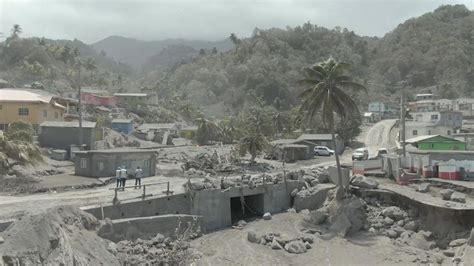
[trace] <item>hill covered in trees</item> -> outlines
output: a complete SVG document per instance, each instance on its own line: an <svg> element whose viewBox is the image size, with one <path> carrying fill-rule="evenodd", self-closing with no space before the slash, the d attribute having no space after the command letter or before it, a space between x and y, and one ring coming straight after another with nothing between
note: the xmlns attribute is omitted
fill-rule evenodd
<svg viewBox="0 0 474 266"><path fill-rule="evenodd" d="M265 30L255 29L250 38L241 39L232 34L230 38L234 44L234 48L226 52L204 54L187 63L182 64L166 72L156 72L138 80L137 86L155 87L163 98L177 96L183 99L188 99L197 106L206 106L207 114L216 116L238 112L242 107L255 105L260 100L287 110L299 102L297 95L301 90L297 85L297 80L302 78L302 68L332 56L337 59L353 64L352 75L369 89L369 94L363 97L359 97L358 101L365 104L368 100L384 98L395 101L399 91L403 87L413 94L419 91L431 91L445 97L474 96L474 12L461 5L455 6L442 6L434 11L406 21L382 38L362 37L347 29L337 27L331 30L307 23L299 27L282 29L274 28Z"/></svg>

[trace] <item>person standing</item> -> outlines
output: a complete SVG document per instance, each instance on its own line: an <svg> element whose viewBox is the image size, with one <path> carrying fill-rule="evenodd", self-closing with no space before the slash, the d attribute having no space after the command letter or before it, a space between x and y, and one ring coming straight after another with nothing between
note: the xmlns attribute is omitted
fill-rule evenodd
<svg viewBox="0 0 474 266"><path fill-rule="evenodd" d="M118 168L117 166L116 175L116 188L121 187L121 170L120 165Z"/></svg>
<svg viewBox="0 0 474 266"><path fill-rule="evenodd" d="M140 186L137 188L141 188L141 179L143 176L143 171L138 165L135 171L135 188L136 190L138 184Z"/></svg>
<svg viewBox="0 0 474 266"><path fill-rule="evenodd" d="M123 191L126 185L127 175L127 170L125 166L122 166L121 171L121 179L122 185L122 189Z"/></svg>

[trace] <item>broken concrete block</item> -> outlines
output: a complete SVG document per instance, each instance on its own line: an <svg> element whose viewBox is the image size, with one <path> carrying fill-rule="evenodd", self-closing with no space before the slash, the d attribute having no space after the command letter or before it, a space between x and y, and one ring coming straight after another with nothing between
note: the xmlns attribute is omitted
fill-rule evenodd
<svg viewBox="0 0 474 266"><path fill-rule="evenodd" d="M247 240L252 243L259 243L260 237L258 237L256 233L253 231L249 231L247 236Z"/></svg>
<svg viewBox="0 0 474 266"><path fill-rule="evenodd" d="M296 241L292 241L285 245L285 250L290 253L297 254L305 253L307 250L305 245L302 241L298 240L294 240Z"/></svg>
<svg viewBox="0 0 474 266"><path fill-rule="evenodd" d="M325 222L328 216L327 213L324 212L320 210L316 210L311 212L310 211L309 217L310 215L310 222L313 224L317 225L321 224Z"/></svg>
<svg viewBox="0 0 474 266"><path fill-rule="evenodd" d="M271 214L268 212L267 212L263 215L263 219L266 220L271 220L272 218Z"/></svg>
<svg viewBox="0 0 474 266"><path fill-rule="evenodd" d="M389 217L396 221L398 221L404 218L406 215L405 211L401 210L399 207L395 206L391 206L386 208L382 211L382 215L385 217Z"/></svg>
<svg viewBox="0 0 474 266"><path fill-rule="evenodd" d="M464 193L459 192L455 192L451 194L450 199L452 201L456 202L465 203L466 201L466 197Z"/></svg>
<svg viewBox="0 0 474 266"><path fill-rule="evenodd" d="M404 229L412 231L416 231L418 228L418 224L414 221L410 221L408 222L404 225Z"/></svg>
<svg viewBox="0 0 474 266"><path fill-rule="evenodd" d="M441 195L443 200L449 200L451 196L454 192L452 189L442 189L440 192Z"/></svg>
<svg viewBox="0 0 474 266"><path fill-rule="evenodd" d="M417 191L418 189L418 192L424 193L429 192L430 188L430 184L428 183L423 183L419 185Z"/></svg>
<svg viewBox="0 0 474 266"><path fill-rule="evenodd" d="M282 247L278 242L276 238L274 238L271 244L271 248L275 250L279 250L283 248Z"/></svg>
<svg viewBox="0 0 474 266"><path fill-rule="evenodd" d="M467 239L457 239L452 241L448 244L450 245L448 246L455 247L461 246L467 243Z"/></svg>
<svg viewBox="0 0 474 266"><path fill-rule="evenodd" d="M376 180L369 178L366 177L362 175L356 175L352 177L351 183L352 185L357 186L363 188L373 189L377 188L379 184L378 183Z"/></svg>
<svg viewBox="0 0 474 266"><path fill-rule="evenodd" d="M328 190L329 189L316 186L305 190L299 191L294 199L294 208L298 211L305 209L313 210L319 208L324 202L326 199Z"/></svg>

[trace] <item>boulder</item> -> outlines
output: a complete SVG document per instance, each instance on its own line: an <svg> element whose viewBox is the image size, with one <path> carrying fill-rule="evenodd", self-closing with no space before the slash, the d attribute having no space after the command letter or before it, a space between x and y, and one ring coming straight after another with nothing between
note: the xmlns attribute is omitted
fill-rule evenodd
<svg viewBox="0 0 474 266"><path fill-rule="evenodd" d="M296 213L296 210L294 208L290 208L286 211L289 213Z"/></svg>
<svg viewBox="0 0 474 266"><path fill-rule="evenodd" d="M384 217L388 217L394 219L392 220L398 221L402 219L406 216L406 212L400 209L399 207L395 206L391 206L382 210L382 214Z"/></svg>
<svg viewBox="0 0 474 266"><path fill-rule="evenodd" d="M391 229L397 233L399 235L401 235L404 231L405 233L405 229L402 227L396 225L391 228Z"/></svg>
<svg viewBox="0 0 474 266"><path fill-rule="evenodd" d="M450 245L448 246L455 247L461 246L467 243L467 239L457 239L452 241L448 244Z"/></svg>
<svg viewBox="0 0 474 266"><path fill-rule="evenodd" d="M300 214L303 215L309 215L310 213L311 212L307 209L304 209L300 211Z"/></svg>
<svg viewBox="0 0 474 266"><path fill-rule="evenodd" d="M466 197L464 193L459 192L455 192L450 195L450 200L456 202L465 203L466 201Z"/></svg>
<svg viewBox="0 0 474 266"><path fill-rule="evenodd" d="M313 209L318 209L323 204L326 199L327 195L327 190L328 189L317 186L316 187L312 187L308 189L302 190L298 192L294 199L294 207L296 211L300 211L304 209L315 210Z"/></svg>
<svg viewBox="0 0 474 266"><path fill-rule="evenodd" d="M397 238L398 236L398 234L395 230L389 229L386 231L387 236L391 238Z"/></svg>
<svg viewBox="0 0 474 266"><path fill-rule="evenodd" d="M455 253L456 252L452 249L446 249L448 250L444 250L443 253L445 256L450 257L454 257Z"/></svg>
<svg viewBox="0 0 474 266"><path fill-rule="evenodd" d="M271 244L271 248L275 250L279 250L283 248L282 247L279 242L278 242L276 238L274 238Z"/></svg>
<svg viewBox="0 0 474 266"><path fill-rule="evenodd" d="M426 239L426 238L422 232L417 232L419 233L415 233L411 239L410 244L410 245L423 250L428 250L433 249L436 245L434 241Z"/></svg>
<svg viewBox="0 0 474 266"><path fill-rule="evenodd" d="M297 254L305 253L307 250L305 245L302 241L298 240L294 240L285 245L285 250L290 253Z"/></svg>
<svg viewBox="0 0 474 266"><path fill-rule="evenodd" d="M163 243L165 239L165 238L162 234L158 233L156 236L151 239L151 240L154 245Z"/></svg>
<svg viewBox="0 0 474 266"><path fill-rule="evenodd" d="M389 217L385 217L384 221L383 222L385 226L390 226L394 224L394 220Z"/></svg>
<svg viewBox="0 0 474 266"><path fill-rule="evenodd" d="M428 183L423 183L419 185L417 191L418 189L418 192L424 193L429 192L430 186L430 184Z"/></svg>
<svg viewBox="0 0 474 266"><path fill-rule="evenodd" d="M271 214L268 212L267 212L263 215L263 219L266 220L271 220L272 218Z"/></svg>
<svg viewBox="0 0 474 266"><path fill-rule="evenodd" d="M330 231L344 236L358 231L362 229L367 222L366 206L364 202L360 198L356 197L352 197L350 198L345 198L341 200L334 199L328 203L327 207L328 213L328 217L326 222L330 224Z"/></svg>
<svg viewBox="0 0 474 266"><path fill-rule="evenodd" d="M441 195L443 200L449 200L451 196L454 192L452 189L442 189L440 192Z"/></svg>
<svg viewBox="0 0 474 266"><path fill-rule="evenodd" d="M307 242L304 242L306 250L307 249L308 250L312 248L311 244Z"/></svg>
<svg viewBox="0 0 474 266"><path fill-rule="evenodd" d="M366 176L360 175L356 175L352 177L351 182L352 185L357 186L363 188L374 189L378 187L378 182L373 179L365 177Z"/></svg>
<svg viewBox="0 0 474 266"><path fill-rule="evenodd" d="M111 253L115 255L117 254L117 244L113 242L109 242L107 248L107 250Z"/></svg>
<svg viewBox="0 0 474 266"><path fill-rule="evenodd" d="M404 229L412 231L416 231L418 228L418 224L414 221L410 221L408 222L404 225Z"/></svg>
<svg viewBox="0 0 474 266"><path fill-rule="evenodd" d="M260 239L259 235L258 237L257 234L253 231L249 231L247 236L247 240L252 243L259 243Z"/></svg>

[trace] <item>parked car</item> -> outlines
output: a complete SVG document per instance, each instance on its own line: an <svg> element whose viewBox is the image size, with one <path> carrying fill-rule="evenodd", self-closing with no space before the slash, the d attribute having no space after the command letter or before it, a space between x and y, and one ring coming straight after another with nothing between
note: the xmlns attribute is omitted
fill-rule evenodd
<svg viewBox="0 0 474 266"><path fill-rule="evenodd" d="M315 146L314 149L314 155L319 156L329 156L334 155L335 151L325 146Z"/></svg>
<svg viewBox="0 0 474 266"><path fill-rule="evenodd" d="M388 154L388 150L385 148L379 148L377 152L377 154L376 158L380 158L384 155Z"/></svg>
<svg viewBox="0 0 474 266"><path fill-rule="evenodd" d="M367 148L359 148L355 150L352 155L352 160L367 160L369 157L369 152Z"/></svg>

